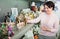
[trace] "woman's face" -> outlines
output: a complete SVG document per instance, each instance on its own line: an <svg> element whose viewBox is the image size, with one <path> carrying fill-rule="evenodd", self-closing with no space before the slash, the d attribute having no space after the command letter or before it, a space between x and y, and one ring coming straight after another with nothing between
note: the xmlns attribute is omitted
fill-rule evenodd
<svg viewBox="0 0 60 39"><path fill-rule="evenodd" d="M51 13L53 9L52 7L50 8L46 5L45 4L44 9L47 14L51 14Z"/></svg>

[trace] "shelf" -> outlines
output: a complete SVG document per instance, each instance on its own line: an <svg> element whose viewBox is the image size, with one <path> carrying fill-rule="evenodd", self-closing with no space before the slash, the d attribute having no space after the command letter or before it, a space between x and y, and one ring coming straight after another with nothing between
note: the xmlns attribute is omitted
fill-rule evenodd
<svg viewBox="0 0 60 39"><path fill-rule="evenodd" d="M13 39L17 39L21 38L24 34L34 26L34 24L27 24L27 25L18 31L16 31L16 34L11 38Z"/></svg>

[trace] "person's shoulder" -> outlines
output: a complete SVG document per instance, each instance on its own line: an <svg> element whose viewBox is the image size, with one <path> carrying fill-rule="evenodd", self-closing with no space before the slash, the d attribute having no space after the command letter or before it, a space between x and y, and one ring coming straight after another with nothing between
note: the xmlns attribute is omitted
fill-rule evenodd
<svg viewBox="0 0 60 39"><path fill-rule="evenodd" d="M41 18L43 18L45 13L40 13L39 16Z"/></svg>
<svg viewBox="0 0 60 39"><path fill-rule="evenodd" d="M57 14L54 13L54 18L59 20L59 16L58 18Z"/></svg>
<svg viewBox="0 0 60 39"><path fill-rule="evenodd" d="M57 14L53 13L54 15L52 16L57 17L58 17Z"/></svg>
<svg viewBox="0 0 60 39"><path fill-rule="evenodd" d="M40 13L40 15L45 15L45 12L41 12L43 13Z"/></svg>
<svg viewBox="0 0 60 39"><path fill-rule="evenodd" d="M53 15L54 17L58 17L55 11L53 11Z"/></svg>

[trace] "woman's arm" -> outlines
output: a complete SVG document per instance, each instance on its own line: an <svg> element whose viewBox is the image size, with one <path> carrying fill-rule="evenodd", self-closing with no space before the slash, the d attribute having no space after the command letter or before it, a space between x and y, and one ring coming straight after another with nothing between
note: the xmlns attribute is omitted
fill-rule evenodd
<svg viewBox="0 0 60 39"><path fill-rule="evenodd" d="M50 28L46 26L42 26L42 28L41 26L42 30L50 32L58 32L59 28L59 19L56 19L54 24L53 28Z"/></svg>
<svg viewBox="0 0 60 39"><path fill-rule="evenodd" d="M38 15L40 16L32 20L27 20L27 23L37 23L41 20L42 16L43 15Z"/></svg>
<svg viewBox="0 0 60 39"><path fill-rule="evenodd" d="M51 30L51 32L58 32L59 28L59 19L56 19L53 27Z"/></svg>
<svg viewBox="0 0 60 39"><path fill-rule="evenodd" d="M44 26L45 29L43 30L50 32L58 32L59 28L59 19L57 19L54 24L53 28L45 27Z"/></svg>

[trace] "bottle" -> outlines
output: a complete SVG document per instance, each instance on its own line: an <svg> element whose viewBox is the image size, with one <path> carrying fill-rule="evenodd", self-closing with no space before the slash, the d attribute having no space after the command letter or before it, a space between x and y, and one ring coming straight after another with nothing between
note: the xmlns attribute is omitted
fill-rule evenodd
<svg viewBox="0 0 60 39"><path fill-rule="evenodd" d="M5 24L2 24L2 29L4 29L6 27Z"/></svg>
<svg viewBox="0 0 60 39"><path fill-rule="evenodd" d="M8 23L8 36L12 37L14 34L13 30L10 23L9 25Z"/></svg>

